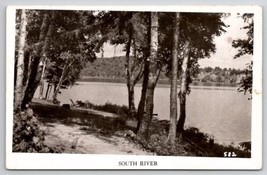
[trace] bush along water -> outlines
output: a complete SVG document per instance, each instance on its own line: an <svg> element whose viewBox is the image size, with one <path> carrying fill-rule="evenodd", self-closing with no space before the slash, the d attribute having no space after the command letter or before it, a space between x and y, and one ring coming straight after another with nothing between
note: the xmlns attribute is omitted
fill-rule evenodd
<svg viewBox="0 0 267 175"><path fill-rule="evenodd" d="M102 111L108 112L120 115L127 116L128 112L129 112L128 107L124 105L122 106L110 103L111 102L107 102L103 105L96 105L88 101L83 102L81 101L76 101L76 103L72 105L79 107L85 108L89 108Z"/></svg>
<svg viewBox="0 0 267 175"><path fill-rule="evenodd" d="M44 140L45 142L45 132L40 129L40 124L32 110L32 109L28 108L27 110L19 112L14 113L13 128L13 152L17 152L40 153L48 153L61 152L55 148L51 148L46 145L45 146Z"/></svg>

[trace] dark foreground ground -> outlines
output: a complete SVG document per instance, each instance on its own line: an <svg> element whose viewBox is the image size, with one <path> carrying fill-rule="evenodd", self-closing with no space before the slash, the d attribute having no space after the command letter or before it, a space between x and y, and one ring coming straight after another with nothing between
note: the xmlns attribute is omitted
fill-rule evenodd
<svg viewBox="0 0 267 175"><path fill-rule="evenodd" d="M35 99L31 106L35 115L40 123L41 127L45 134L45 139L44 143L58 152L63 153L76 153L99 154L121 154L144 155L186 156L224 157L244 157L248 158L251 156L249 148L249 143L244 143L238 147L221 145L214 143L212 138L208 135L201 132L196 128L190 128L186 129L182 137L178 140L175 148L166 145L165 141L167 137L168 121L160 121L156 119L153 119L151 127L149 141L147 142L137 140L134 133L137 123L135 119L128 117L125 107L110 104L106 104L102 106L98 106L91 104L67 107L58 106L47 101L39 100Z"/></svg>

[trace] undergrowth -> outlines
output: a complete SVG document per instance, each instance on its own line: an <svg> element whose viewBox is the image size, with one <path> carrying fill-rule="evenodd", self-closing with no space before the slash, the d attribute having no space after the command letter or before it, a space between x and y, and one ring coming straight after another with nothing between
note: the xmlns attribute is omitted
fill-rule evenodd
<svg viewBox="0 0 267 175"><path fill-rule="evenodd" d="M110 103L111 102L107 102L103 105L96 105L88 101L83 102L81 101L76 101L76 104L74 105L85 108L89 108L102 111L108 112L112 113L126 116L127 114L128 116L128 111L129 111L127 106L124 105L122 106Z"/></svg>
<svg viewBox="0 0 267 175"><path fill-rule="evenodd" d="M29 107L26 111L18 112L19 113L14 113L13 128L13 152L17 152L40 153L48 153L61 152L55 148L51 148L46 145L45 146L44 140L45 142L45 132L40 129L40 124L32 110Z"/></svg>

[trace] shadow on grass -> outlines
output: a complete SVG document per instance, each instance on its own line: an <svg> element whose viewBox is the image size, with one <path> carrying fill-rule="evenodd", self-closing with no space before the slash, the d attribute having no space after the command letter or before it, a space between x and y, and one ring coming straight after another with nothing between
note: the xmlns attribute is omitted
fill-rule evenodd
<svg viewBox="0 0 267 175"><path fill-rule="evenodd" d="M99 135L100 134L104 136L111 136L115 132L119 130L130 129L129 126L125 125L126 120L122 117L121 116L109 117L105 117L101 115L97 114L93 113L95 112L86 111L71 109L67 109L54 105L38 103L34 102L31 106L34 112L38 116L38 120L43 123L49 125L50 123L54 123L63 124L67 126L81 125L80 130L84 131L88 134L95 134Z"/></svg>

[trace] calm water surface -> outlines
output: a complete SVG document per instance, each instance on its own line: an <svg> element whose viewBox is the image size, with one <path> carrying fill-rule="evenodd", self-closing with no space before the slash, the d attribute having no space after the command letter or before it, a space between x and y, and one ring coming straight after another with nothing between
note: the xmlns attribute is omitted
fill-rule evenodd
<svg viewBox="0 0 267 175"><path fill-rule="evenodd" d="M251 141L251 101L242 93L238 93L236 87L204 87L196 86L191 88L191 93L187 97L187 104L186 108L187 112L187 116L185 125L199 128L202 131L214 136L217 142L227 144L232 143L236 144L242 141ZM58 99L63 103L70 103L70 99L75 101L80 100L84 101L87 100L95 104L104 104L108 102L114 103L120 105L128 105L127 89L126 84L95 82L78 82L78 84L68 89L61 90L61 94L58 95ZM155 90L155 96L154 113L158 114L158 119L169 119L170 101L169 103L170 89L170 85L158 85ZM136 85L135 90L135 104L138 105L141 93L141 85ZM179 104L178 109L179 111Z"/></svg>

